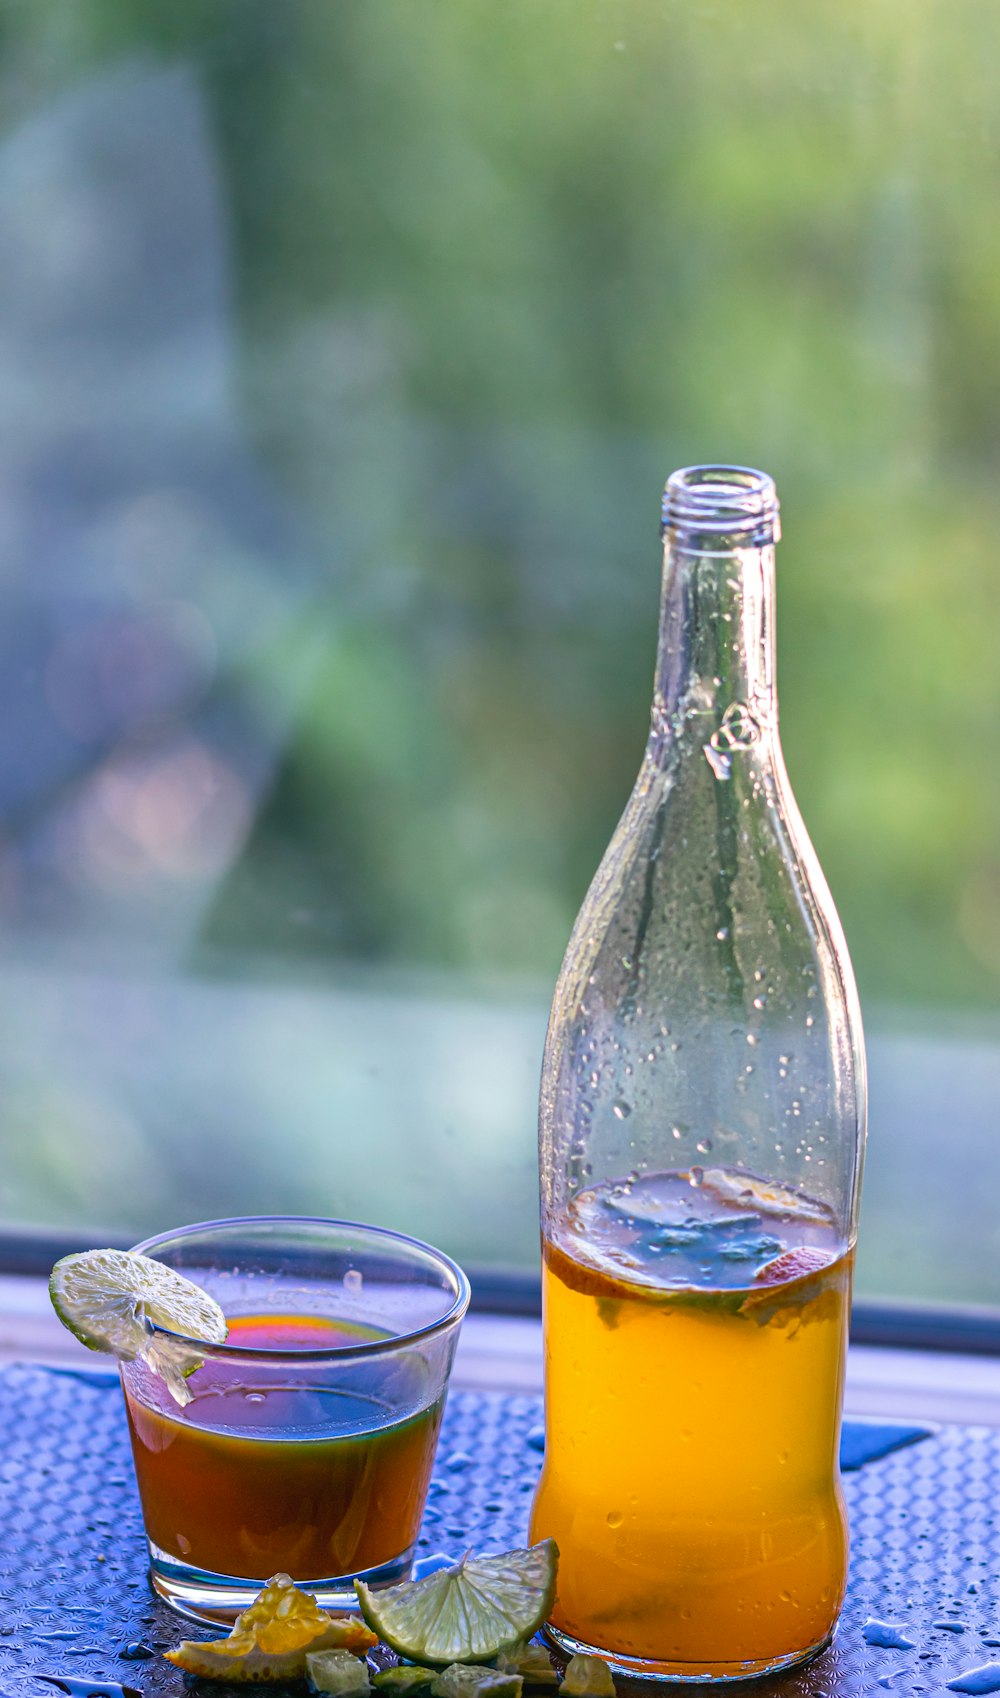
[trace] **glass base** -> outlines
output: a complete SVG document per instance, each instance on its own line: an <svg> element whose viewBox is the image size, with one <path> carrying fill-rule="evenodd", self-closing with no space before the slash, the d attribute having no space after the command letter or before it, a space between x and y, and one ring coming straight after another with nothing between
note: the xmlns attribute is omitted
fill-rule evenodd
<svg viewBox="0 0 1000 1698"><path fill-rule="evenodd" d="M222 1575L203 1570L172 1556L147 1539L150 1559L149 1580L153 1592L179 1614L191 1620L230 1629L238 1615L251 1604L271 1576L255 1579ZM341 1610L358 1608L353 1582L356 1577L375 1589L385 1587L410 1578L414 1552L412 1547L391 1562L350 1575L308 1579L293 1577L300 1588L315 1595L317 1603L322 1609Z"/></svg>
<svg viewBox="0 0 1000 1698"><path fill-rule="evenodd" d="M678 1663L627 1657L608 1649L578 1640L546 1622L543 1632L555 1647L568 1656L579 1654L598 1656L606 1661L613 1673L651 1681L713 1685L747 1680L779 1672L811 1661L825 1649L833 1637L833 1629L821 1640L808 1648L778 1657L727 1664L710 1664Z"/></svg>

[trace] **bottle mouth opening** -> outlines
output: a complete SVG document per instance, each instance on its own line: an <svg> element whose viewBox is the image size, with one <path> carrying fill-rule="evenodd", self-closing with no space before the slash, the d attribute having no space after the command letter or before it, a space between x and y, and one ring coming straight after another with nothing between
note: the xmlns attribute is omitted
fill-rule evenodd
<svg viewBox="0 0 1000 1698"><path fill-rule="evenodd" d="M723 465L698 465L677 470L669 477L664 490L661 513L663 530L685 538L716 536L730 543L759 546L776 541L780 535L779 506L775 483L768 474L752 468Z"/></svg>

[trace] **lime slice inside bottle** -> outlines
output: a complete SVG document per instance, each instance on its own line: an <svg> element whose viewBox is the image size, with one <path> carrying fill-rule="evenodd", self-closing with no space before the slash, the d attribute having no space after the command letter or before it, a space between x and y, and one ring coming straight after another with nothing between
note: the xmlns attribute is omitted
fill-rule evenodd
<svg viewBox="0 0 1000 1698"><path fill-rule="evenodd" d="M412 1661L437 1665L486 1662L503 1650L531 1637L547 1616L554 1597L558 1555L556 1543L549 1538L532 1547L477 1558L467 1554L456 1566L436 1571L422 1580L404 1583L375 1592L358 1580L355 1587L363 1617L388 1646Z"/></svg>
<svg viewBox="0 0 1000 1698"><path fill-rule="evenodd" d="M222 1309L206 1292L171 1267L138 1253L102 1248L64 1257L53 1267L48 1292L59 1320L87 1347L128 1362L140 1358L164 1380L176 1401L184 1405L192 1399L186 1380L203 1360L187 1340L219 1344L225 1340L228 1328ZM169 1339L155 1332L157 1327L182 1337Z"/></svg>

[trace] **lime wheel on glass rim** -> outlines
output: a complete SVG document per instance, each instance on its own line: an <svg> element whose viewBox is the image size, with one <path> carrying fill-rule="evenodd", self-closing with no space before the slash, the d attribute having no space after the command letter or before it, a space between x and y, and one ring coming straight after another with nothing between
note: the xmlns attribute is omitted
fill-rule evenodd
<svg viewBox="0 0 1000 1698"><path fill-rule="evenodd" d="M97 1249L66 1256L55 1264L49 1279L49 1295L59 1320L88 1348L127 1361L141 1359L164 1380L179 1405L191 1401L186 1379L202 1364L194 1340L216 1345L225 1341L228 1328L223 1311L211 1296L171 1267L141 1253L111 1249Z"/></svg>

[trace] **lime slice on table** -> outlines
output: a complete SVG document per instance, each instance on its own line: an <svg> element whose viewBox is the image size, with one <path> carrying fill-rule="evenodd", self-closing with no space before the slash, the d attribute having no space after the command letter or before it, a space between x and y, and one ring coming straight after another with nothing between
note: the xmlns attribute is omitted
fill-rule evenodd
<svg viewBox="0 0 1000 1698"><path fill-rule="evenodd" d="M202 1359L189 1345L156 1335L154 1327L210 1343L223 1343L229 1330L222 1309L206 1292L172 1268L139 1253L100 1248L64 1257L53 1268L49 1283L49 1295L59 1319L86 1347L130 1361L140 1358L164 1380L175 1400L182 1405L192 1400L185 1381Z"/></svg>
<svg viewBox="0 0 1000 1698"><path fill-rule="evenodd" d="M373 1593L361 1580L354 1583L362 1613L371 1628L398 1654L414 1661L436 1665L485 1662L516 1643L530 1638L548 1615L555 1593L558 1547L549 1538L532 1547L479 1558L467 1554L457 1565L437 1571L420 1581L402 1583Z"/></svg>

